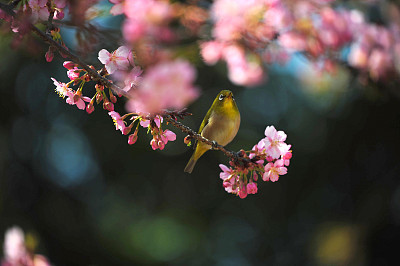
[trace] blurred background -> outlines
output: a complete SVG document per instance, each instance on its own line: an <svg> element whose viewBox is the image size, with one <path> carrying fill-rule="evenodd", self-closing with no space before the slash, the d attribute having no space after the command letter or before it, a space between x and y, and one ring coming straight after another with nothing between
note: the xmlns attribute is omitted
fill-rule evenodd
<svg viewBox="0 0 400 266"><path fill-rule="evenodd" d="M47 48L38 40L36 46L12 48L13 35L1 35L0 44L0 241L7 229L14 225L20 226L35 244L36 252L45 255L55 265L280 265L389 265L398 259L400 228L400 119L399 98L392 92L379 85L363 85L345 69L339 69L335 75L316 73L302 56L295 56L285 65L271 65L266 83L250 89L235 87L227 81L224 63L213 67L199 66L197 84L203 88L202 97L188 108L193 114L182 122L194 129L198 128L213 99L223 87L233 90L243 120L238 135L227 147L231 150L249 149L263 137L265 126L272 125L288 134L287 143L292 144L293 156L287 174L277 182L260 182L258 194L241 199L224 191L219 175L218 163L228 164L227 157L216 151L208 152L199 161L191 175L182 172L192 152L183 142L184 134L170 127L177 135L177 141L168 143L164 151L153 151L149 144L151 138L141 129L136 145L127 145L127 138L116 131L111 119L99 106L91 115L65 103L55 92L50 76L62 81L68 80L60 57L56 56L52 63L45 63L44 54ZM123 112L123 101L119 101L115 109ZM94 54L91 62L99 65Z"/></svg>

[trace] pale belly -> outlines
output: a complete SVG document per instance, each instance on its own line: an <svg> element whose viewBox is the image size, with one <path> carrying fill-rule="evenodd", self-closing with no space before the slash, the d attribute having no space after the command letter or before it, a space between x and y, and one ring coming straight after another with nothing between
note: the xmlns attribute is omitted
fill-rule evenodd
<svg viewBox="0 0 400 266"><path fill-rule="evenodd" d="M227 119L223 117L220 117L216 119L210 119L209 123L204 128L201 135L210 140L214 140L220 145L224 146L231 142L236 135L238 131L240 124L240 116L238 116L237 119L231 120L233 119Z"/></svg>

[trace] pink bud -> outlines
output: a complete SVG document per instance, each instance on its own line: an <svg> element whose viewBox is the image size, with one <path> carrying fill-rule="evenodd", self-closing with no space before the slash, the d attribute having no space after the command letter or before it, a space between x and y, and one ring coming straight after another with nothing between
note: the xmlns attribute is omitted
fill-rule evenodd
<svg viewBox="0 0 400 266"><path fill-rule="evenodd" d="M87 105L86 110L88 114L91 114L94 110L95 109L93 104L91 102Z"/></svg>
<svg viewBox="0 0 400 266"><path fill-rule="evenodd" d="M96 103L98 104L102 101L103 97L101 93L97 93L99 94L96 94Z"/></svg>
<svg viewBox="0 0 400 266"><path fill-rule="evenodd" d="M115 95L111 94L110 93L110 98L111 102L116 103L117 101L117 99Z"/></svg>
<svg viewBox="0 0 400 266"><path fill-rule="evenodd" d="M239 192L238 194L241 199L243 199L247 197L247 194L246 187L242 187L239 191Z"/></svg>
<svg viewBox="0 0 400 266"><path fill-rule="evenodd" d="M248 183L247 186L247 190L248 194L256 194L258 189L257 188L257 184L252 182L250 183Z"/></svg>
<svg viewBox="0 0 400 266"><path fill-rule="evenodd" d="M152 147L153 150L156 150L158 148L157 141L154 139L152 139L150 143Z"/></svg>
<svg viewBox="0 0 400 266"><path fill-rule="evenodd" d="M63 64L64 67L69 70L73 69L76 65L76 64L71 61L65 61Z"/></svg>
<svg viewBox="0 0 400 266"><path fill-rule="evenodd" d="M126 127L122 130L122 134L125 135L129 134L132 128L130 127Z"/></svg>
<svg viewBox="0 0 400 266"><path fill-rule="evenodd" d="M138 136L137 137L137 132L136 130L134 134L130 134L128 138L128 144L130 145L134 144L137 140Z"/></svg>
<svg viewBox="0 0 400 266"><path fill-rule="evenodd" d="M54 56L54 54L51 48L53 47L49 47L48 51L46 52L45 57L47 62L51 62L53 60Z"/></svg>
<svg viewBox="0 0 400 266"><path fill-rule="evenodd" d="M161 140L159 140L157 144L160 150L163 150L165 146L165 143Z"/></svg>
<svg viewBox="0 0 400 266"><path fill-rule="evenodd" d="M114 107L113 103L109 102L110 101L105 101L103 104L103 108L106 110L110 111L114 111Z"/></svg>
<svg viewBox="0 0 400 266"><path fill-rule="evenodd" d="M56 9L54 15L53 19L54 18L55 19L62 20L64 17L64 12L62 10Z"/></svg>

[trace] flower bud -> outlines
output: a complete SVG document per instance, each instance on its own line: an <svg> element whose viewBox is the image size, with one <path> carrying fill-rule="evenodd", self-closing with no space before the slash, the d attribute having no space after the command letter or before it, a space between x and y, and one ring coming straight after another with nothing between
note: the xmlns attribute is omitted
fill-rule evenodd
<svg viewBox="0 0 400 266"><path fill-rule="evenodd" d="M54 48L53 49L51 45L45 55L45 57L47 62L51 62L53 60L54 56L53 50Z"/></svg>
<svg viewBox="0 0 400 266"><path fill-rule="evenodd" d="M187 135L184 139L184 143L187 145L189 145L191 143L192 137L193 136Z"/></svg>
<svg viewBox="0 0 400 266"><path fill-rule="evenodd" d="M104 109L110 111L114 111L114 107L113 103L112 103L107 100L108 101L104 101L103 106Z"/></svg>
<svg viewBox="0 0 400 266"><path fill-rule="evenodd" d="M137 132L136 130L134 134L130 134L128 138L128 144L130 145L134 144L137 140L138 136L137 137Z"/></svg>
<svg viewBox="0 0 400 266"><path fill-rule="evenodd" d="M97 93L96 96L96 103L98 104L102 101L103 97L101 93Z"/></svg>
<svg viewBox="0 0 400 266"><path fill-rule="evenodd" d="M64 67L69 70L73 69L76 65L76 64L71 61L65 61L63 64Z"/></svg>
<svg viewBox="0 0 400 266"><path fill-rule="evenodd" d="M86 110L88 114L91 114L94 110L95 109L93 103L91 102L87 105Z"/></svg>

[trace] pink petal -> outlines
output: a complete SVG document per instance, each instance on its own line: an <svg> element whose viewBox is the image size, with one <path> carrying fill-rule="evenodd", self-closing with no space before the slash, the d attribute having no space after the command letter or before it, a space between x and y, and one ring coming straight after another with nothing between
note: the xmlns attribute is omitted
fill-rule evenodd
<svg viewBox="0 0 400 266"><path fill-rule="evenodd" d="M166 136L169 141L175 141L176 139L176 134L173 132L169 130L165 130L167 131L164 131L164 135Z"/></svg>
<svg viewBox="0 0 400 266"><path fill-rule="evenodd" d="M272 138L275 138L275 135L277 131L276 130L274 126L268 126L265 130L265 136Z"/></svg>
<svg viewBox="0 0 400 266"><path fill-rule="evenodd" d="M99 61L103 64L107 64L109 62L111 54L105 49L103 49L99 51L98 57Z"/></svg>
<svg viewBox="0 0 400 266"><path fill-rule="evenodd" d="M227 172L230 170L228 167L223 164L219 164L219 168L220 167L222 171Z"/></svg>
<svg viewBox="0 0 400 266"><path fill-rule="evenodd" d="M81 99L79 99L76 103L77 107L81 110L84 110L86 106L83 100Z"/></svg>

